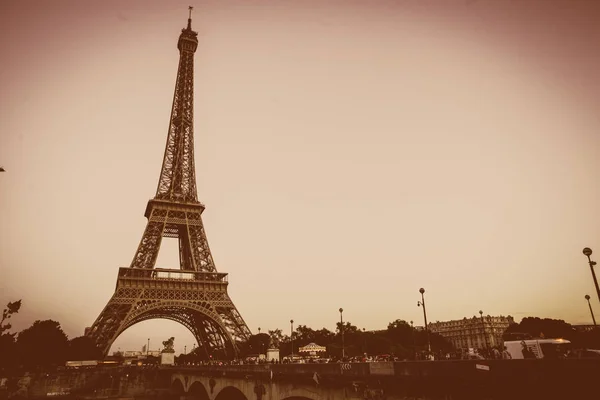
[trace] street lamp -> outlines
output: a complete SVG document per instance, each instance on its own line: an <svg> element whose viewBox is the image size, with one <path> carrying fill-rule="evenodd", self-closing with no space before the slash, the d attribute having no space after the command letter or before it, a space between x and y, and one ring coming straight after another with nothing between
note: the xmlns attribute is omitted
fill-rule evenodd
<svg viewBox="0 0 600 400"><path fill-rule="evenodd" d="M416 358L417 353L416 348L415 338L413 322L412 320L410 321L411 327L412 339L413 343L414 357L415 361L417 357Z"/></svg>
<svg viewBox="0 0 600 400"><path fill-rule="evenodd" d="M293 319L290 320L291 328L291 361L293 362L294 355L293 351L294 349L293 332L293 323L294 323Z"/></svg>
<svg viewBox="0 0 600 400"><path fill-rule="evenodd" d="M587 256L591 271L597 294L600 301L600 287L597 280L594 269L594 267L597 263L594 261L592 261L590 257L592 253L591 249L587 247L583 249L583 253L586 257Z"/></svg>
<svg viewBox="0 0 600 400"><path fill-rule="evenodd" d="M342 343L342 359L345 359L345 354L344 335L343 316L343 309L341 308L339 308L340 316L340 324L341 322L340 328Z"/></svg>
<svg viewBox="0 0 600 400"><path fill-rule="evenodd" d="M427 343L428 348L428 352L431 352L431 347L430 343L428 327L427 323L426 308L424 298L425 289L424 288L420 288L419 290L420 294L421 292L422 300L417 302L417 306L422 306L423 310L425 328Z"/></svg>
<svg viewBox="0 0 600 400"><path fill-rule="evenodd" d="M362 328L364 340L363 344L364 344L363 352L366 357L367 353L366 338L366 336L365 331L367 330L364 327Z"/></svg>
<svg viewBox="0 0 600 400"><path fill-rule="evenodd" d="M587 300L589 308L592 318L594 326L594 327L598 327L597 326L595 318L590 302L590 296L586 294L585 297L586 301Z"/></svg>
<svg viewBox="0 0 600 400"><path fill-rule="evenodd" d="M146 348L147 353L146 355L150 354L149 353L149 346L150 338L148 338L147 341L147 350Z"/></svg>
<svg viewBox="0 0 600 400"><path fill-rule="evenodd" d="M486 347L489 351L489 349L488 339L485 331L485 325L483 316L483 312L481 309L479 312L481 320L482 326L482 330L485 342Z"/></svg>

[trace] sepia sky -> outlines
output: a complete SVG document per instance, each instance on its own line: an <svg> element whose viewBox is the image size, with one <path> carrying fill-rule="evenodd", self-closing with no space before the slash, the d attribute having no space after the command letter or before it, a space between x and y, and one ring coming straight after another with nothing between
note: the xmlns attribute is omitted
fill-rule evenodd
<svg viewBox="0 0 600 400"><path fill-rule="evenodd" d="M367 329L382 329L398 317L422 325L418 288L425 287L429 322L457 319L477 314L554 317L573 323L592 323L584 296L592 295L592 305L600 314L600 307L582 248L589 245L600 260L600 6L596 0L263 0L196 0L192 26L200 33L195 60L195 147L199 197L205 205L204 223L218 271L229 272L229 293L252 331L280 328L289 333L289 322L333 329L343 306L344 319ZM144 229L146 203L155 193L163 155L178 60L177 37L186 23L188 1L26 1L0 1L0 163L7 171L0 174L0 302L23 298L22 312L12 320L16 331L39 319L57 319L71 338L92 324L114 292L118 268L129 266ZM139 350L149 337L154 350L171 335L176 337L176 351L192 348L192 335L172 321L156 320L140 323L122 334L112 349ZM166 239L156 266L177 266L177 244Z"/></svg>

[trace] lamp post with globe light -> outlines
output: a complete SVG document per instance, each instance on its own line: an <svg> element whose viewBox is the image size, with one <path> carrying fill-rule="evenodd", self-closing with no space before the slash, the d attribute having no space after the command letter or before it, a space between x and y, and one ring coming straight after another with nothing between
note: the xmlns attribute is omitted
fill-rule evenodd
<svg viewBox="0 0 600 400"><path fill-rule="evenodd" d="M483 312L481 309L479 312L481 320L483 337L484 337L486 348L489 352L489 347L488 340L485 329L485 325L484 321Z"/></svg>
<svg viewBox="0 0 600 400"><path fill-rule="evenodd" d="M291 336L290 334L291 342L291 362L293 362L294 358L294 351L293 353L294 348L293 331L293 323L294 323L293 319L290 320L291 328Z"/></svg>
<svg viewBox="0 0 600 400"><path fill-rule="evenodd" d="M592 307L591 308L590 300L590 296L586 294L585 297L586 301L587 301L592 318L594 326L594 327L598 327L597 326L595 318Z"/></svg>
<svg viewBox="0 0 600 400"><path fill-rule="evenodd" d="M424 298L425 289L424 288L420 288L419 290L420 294L421 292L422 300L417 302L417 306L422 306L423 310L425 328L428 350L429 354L431 351L431 347L430 343L428 327L427 320L426 310Z"/></svg>
<svg viewBox="0 0 600 400"><path fill-rule="evenodd" d="M417 357L417 354L415 338L413 322L412 320L410 321L412 338L413 344L413 348L414 358L416 361Z"/></svg>
<svg viewBox="0 0 600 400"><path fill-rule="evenodd" d="M342 344L342 359L345 359L345 354L344 335L343 316L343 308L339 308L340 316L340 329Z"/></svg>
<svg viewBox="0 0 600 400"><path fill-rule="evenodd" d="M583 253L586 257L587 256L591 271L597 294L600 302L600 288L595 274L594 267L597 263L596 262L591 260L590 256L591 256L592 252L591 248L585 248L583 249Z"/></svg>

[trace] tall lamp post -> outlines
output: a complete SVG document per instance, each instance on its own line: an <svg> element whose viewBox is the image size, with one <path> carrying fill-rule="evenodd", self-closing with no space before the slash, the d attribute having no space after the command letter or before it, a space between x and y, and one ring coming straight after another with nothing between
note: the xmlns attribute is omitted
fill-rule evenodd
<svg viewBox="0 0 600 400"><path fill-rule="evenodd" d="M264 353L262 353L263 351L263 343L261 339L260 341L260 349L262 355ZM258 327L258 335L260 335L261 331L261 329L262 328ZM260 337L259 338L260 340Z"/></svg>
<svg viewBox="0 0 600 400"><path fill-rule="evenodd" d="M416 354L417 354L416 350L416 346L414 330L413 322L412 320L410 321L411 327L412 339L413 343L414 357L416 361Z"/></svg>
<svg viewBox="0 0 600 400"><path fill-rule="evenodd" d="M363 352L365 356L367 355L366 338L366 333L365 335L366 329L364 327L362 328L364 341L363 344L364 344L363 348Z"/></svg>
<svg viewBox="0 0 600 400"><path fill-rule="evenodd" d="M417 302L418 306L422 306L423 310L425 328L427 343L428 348L428 352L431 352L431 348L429 336L428 326L427 322L426 309L424 298L425 289L424 288L420 288L419 290L420 294L421 292L422 300Z"/></svg>
<svg viewBox="0 0 600 400"><path fill-rule="evenodd" d="M585 298L587 301L592 318L594 326L594 327L598 327L597 326L595 318L590 302L590 296L586 294L585 297Z"/></svg>
<svg viewBox="0 0 600 400"><path fill-rule="evenodd" d="M149 346L150 338L148 338L147 340L147 344L146 353L147 351L146 355L150 354L149 353Z"/></svg>
<svg viewBox="0 0 600 400"><path fill-rule="evenodd" d="M483 312L481 309L479 312L481 320L482 328L482 332L485 342L486 347L489 351L489 349L488 339L485 331L485 325L483 316Z"/></svg>
<svg viewBox="0 0 600 400"><path fill-rule="evenodd" d="M594 261L592 261L590 257L592 253L591 249L587 247L583 249L583 253L586 257L587 256L591 271L597 294L600 301L600 287L597 280L594 269L594 267L597 263Z"/></svg>
<svg viewBox="0 0 600 400"><path fill-rule="evenodd" d="M340 328L342 343L342 359L346 358L345 357L345 352L344 335L343 316L343 309L341 308L339 308L340 316Z"/></svg>
<svg viewBox="0 0 600 400"><path fill-rule="evenodd" d="M291 328L291 336L290 334L291 342L291 362L293 362L294 356L294 351L293 353L294 348L293 333L293 323L294 323L293 319L290 320Z"/></svg>

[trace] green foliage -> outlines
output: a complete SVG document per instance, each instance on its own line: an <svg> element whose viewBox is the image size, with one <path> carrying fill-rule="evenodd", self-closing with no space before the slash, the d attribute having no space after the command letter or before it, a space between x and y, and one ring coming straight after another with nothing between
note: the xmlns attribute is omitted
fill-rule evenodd
<svg viewBox="0 0 600 400"><path fill-rule="evenodd" d="M18 301L8 303L6 308L3 311L2 317L0 321L0 334L5 334L3 333L11 329L12 325L6 321L11 318L12 315L18 313L21 307L22 301L18 299Z"/></svg>
<svg viewBox="0 0 600 400"><path fill-rule="evenodd" d="M516 337L516 334L525 334L534 338L538 337L551 338L562 338L571 341L574 347L578 347L592 349L600 349L600 328L586 332L577 332L574 327L563 320L545 318L543 319L535 317L526 317L519 323L510 325L504 333L505 340L509 340L511 335Z"/></svg>
<svg viewBox="0 0 600 400"><path fill-rule="evenodd" d="M205 349L201 347L196 347L186 354L182 354L175 357L176 363L192 363L209 360L210 358ZM240 349L244 348L245 344L243 343L238 343L238 348Z"/></svg>
<svg viewBox="0 0 600 400"><path fill-rule="evenodd" d="M543 319L535 317L527 317L522 319L520 323L510 325L505 332L505 334L516 333L525 333L534 337L557 338L562 338L573 341L578 336L576 330L569 324L562 320L551 319L545 318Z"/></svg>
<svg viewBox="0 0 600 400"><path fill-rule="evenodd" d="M402 319L388 323L388 330L373 332L361 331L358 327L347 321L343 323L344 343L344 352L347 357L361 356L365 353L372 355L394 355L404 359L414 358L415 346L418 351L427 349L427 337L424 331L415 329ZM318 331L304 325L299 325L293 333L294 347L294 354L298 354L299 348L310 343L314 343L327 347L327 355L340 358L342 354L341 322L337 322L335 333L323 328ZM278 331L269 331L272 342L279 343L280 355L286 356L291 354L291 338ZM429 333L429 338L433 350L451 351L453 347L448 341L438 334Z"/></svg>
<svg viewBox="0 0 600 400"><path fill-rule="evenodd" d="M52 320L38 321L34 322L32 326L22 331L18 334L16 343L20 360L24 366L42 366L61 365L66 361L68 349L69 349L67 336L63 331L59 323Z"/></svg>
<svg viewBox="0 0 600 400"><path fill-rule="evenodd" d="M250 349L249 349L252 354L265 354L267 349L269 348L270 340L270 336L265 333L261 333L256 335L252 335L249 340L249 345Z"/></svg>
<svg viewBox="0 0 600 400"><path fill-rule="evenodd" d="M0 321L0 368L5 368L14 365L17 361L18 352L16 347L15 334L7 332L12 328L12 325L6 321L11 318L13 314L18 313L21 307L22 302L19 300L17 301L8 303L6 308L3 310L2 317Z"/></svg>
<svg viewBox="0 0 600 400"><path fill-rule="evenodd" d="M98 360L103 358L102 351L97 347L92 339L86 336L81 336L73 338L69 341L68 356L68 361L93 360Z"/></svg>
<svg viewBox="0 0 600 400"><path fill-rule="evenodd" d="M351 322L344 322L343 327L344 335L351 334L358 332L358 328L350 323ZM341 329L343 323L340 322L336 323L336 331L339 335L340 331L340 327Z"/></svg>
<svg viewBox="0 0 600 400"><path fill-rule="evenodd" d="M13 334L2 334L0 337L0 369L10 367L15 365L17 361L17 354L18 356L15 340Z"/></svg>

